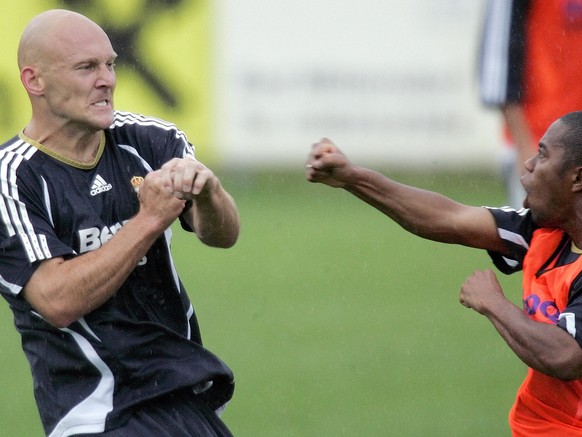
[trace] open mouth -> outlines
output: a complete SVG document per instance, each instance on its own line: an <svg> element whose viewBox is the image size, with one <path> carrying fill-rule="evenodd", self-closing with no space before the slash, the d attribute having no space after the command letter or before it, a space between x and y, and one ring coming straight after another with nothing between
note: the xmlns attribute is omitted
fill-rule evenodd
<svg viewBox="0 0 582 437"><path fill-rule="evenodd" d="M101 100L92 104L93 106L100 107L105 107L109 106L110 102L109 100Z"/></svg>

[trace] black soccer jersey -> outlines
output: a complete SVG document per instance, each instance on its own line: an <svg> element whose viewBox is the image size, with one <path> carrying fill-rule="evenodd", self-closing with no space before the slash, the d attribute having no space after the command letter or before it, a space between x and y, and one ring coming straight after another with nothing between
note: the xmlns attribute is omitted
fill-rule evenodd
<svg viewBox="0 0 582 437"><path fill-rule="evenodd" d="M94 165L81 165L52 154L49 150L21 134L0 146L0 291L14 312L15 325L22 337L23 349L31 365L36 400L46 433L51 436L101 432L122 424L136 404L181 388L196 387L212 380L212 387L200 395L215 408L227 401L233 393L233 378L230 369L218 358L203 348L193 307L175 270L170 251L171 229L159 238L113 297L101 307L64 329L57 329L48 323L20 296L20 292L41 261L54 257L75 257L99 248L138 212L139 204L133 183L174 157L194 156L194 151L184 134L173 125L162 120L116 111L113 126L105 130Z"/></svg>

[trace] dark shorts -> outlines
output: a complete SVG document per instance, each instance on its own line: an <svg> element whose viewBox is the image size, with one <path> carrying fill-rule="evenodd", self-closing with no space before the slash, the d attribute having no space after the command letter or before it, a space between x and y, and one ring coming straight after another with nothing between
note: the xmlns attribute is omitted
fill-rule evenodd
<svg viewBox="0 0 582 437"><path fill-rule="evenodd" d="M195 397L190 394L171 394L149 402L136 409L125 425L105 433L91 434L77 434L77 436L93 437L129 437L133 436L144 437L234 437L213 409L203 404L196 402Z"/></svg>

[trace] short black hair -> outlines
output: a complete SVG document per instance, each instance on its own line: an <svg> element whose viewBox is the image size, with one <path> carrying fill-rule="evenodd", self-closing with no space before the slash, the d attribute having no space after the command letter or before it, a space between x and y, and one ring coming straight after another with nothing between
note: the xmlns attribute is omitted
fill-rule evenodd
<svg viewBox="0 0 582 437"><path fill-rule="evenodd" d="M565 171L573 167L582 166L582 111L576 111L566 114L558 119L566 126L566 131L562 137L562 146L564 149L562 170Z"/></svg>

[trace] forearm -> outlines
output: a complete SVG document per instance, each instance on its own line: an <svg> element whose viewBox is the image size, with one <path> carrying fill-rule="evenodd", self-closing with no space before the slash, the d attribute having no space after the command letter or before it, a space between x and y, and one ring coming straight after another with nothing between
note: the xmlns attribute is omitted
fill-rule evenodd
<svg viewBox="0 0 582 437"><path fill-rule="evenodd" d="M308 181L325 184L334 187L344 189L388 216L408 231L421 237L436 241L457 244L504 253L508 249L497 233L497 226L491 213L483 208L464 205L440 194L401 184L373 170L352 165L342 152L329 140L325 138L313 145L306 164L306 176Z"/></svg>
<svg viewBox="0 0 582 437"><path fill-rule="evenodd" d="M124 225L108 242L98 249L68 260L60 258L43 262L29 281L23 291L23 295L35 309L51 324L58 327L64 327L99 307L114 295L147 252L159 234L158 225L150 223L147 218L138 215Z"/></svg>
<svg viewBox="0 0 582 437"><path fill-rule="evenodd" d="M343 188L377 209L395 221L406 230L421 237L441 242L471 245L479 241L474 238L470 241L470 234L464 225L456 225L457 221L464 220L469 214L475 214L487 220L489 213L480 208L466 206L440 194L401 184L390 179L375 171L359 167L355 167L350 180ZM486 232L480 231L481 236ZM493 223L491 229L495 229Z"/></svg>
<svg viewBox="0 0 582 437"><path fill-rule="evenodd" d="M529 318L522 310L503 297L489 310L485 314L502 337L515 354L529 367L550 376L565 380L579 379L582 375L582 350L575 339L566 332L555 325L535 321Z"/></svg>
<svg viewBox="0 0 582 437"><path fill-rule="evenodd" d="M237 242L240 228L240 221L238 211L232 197L218 184L218 188L210 194L203 196L194 199L192 207L183 216L196 233L199 239L205 244L214 247L230 248Z"/></svg>

